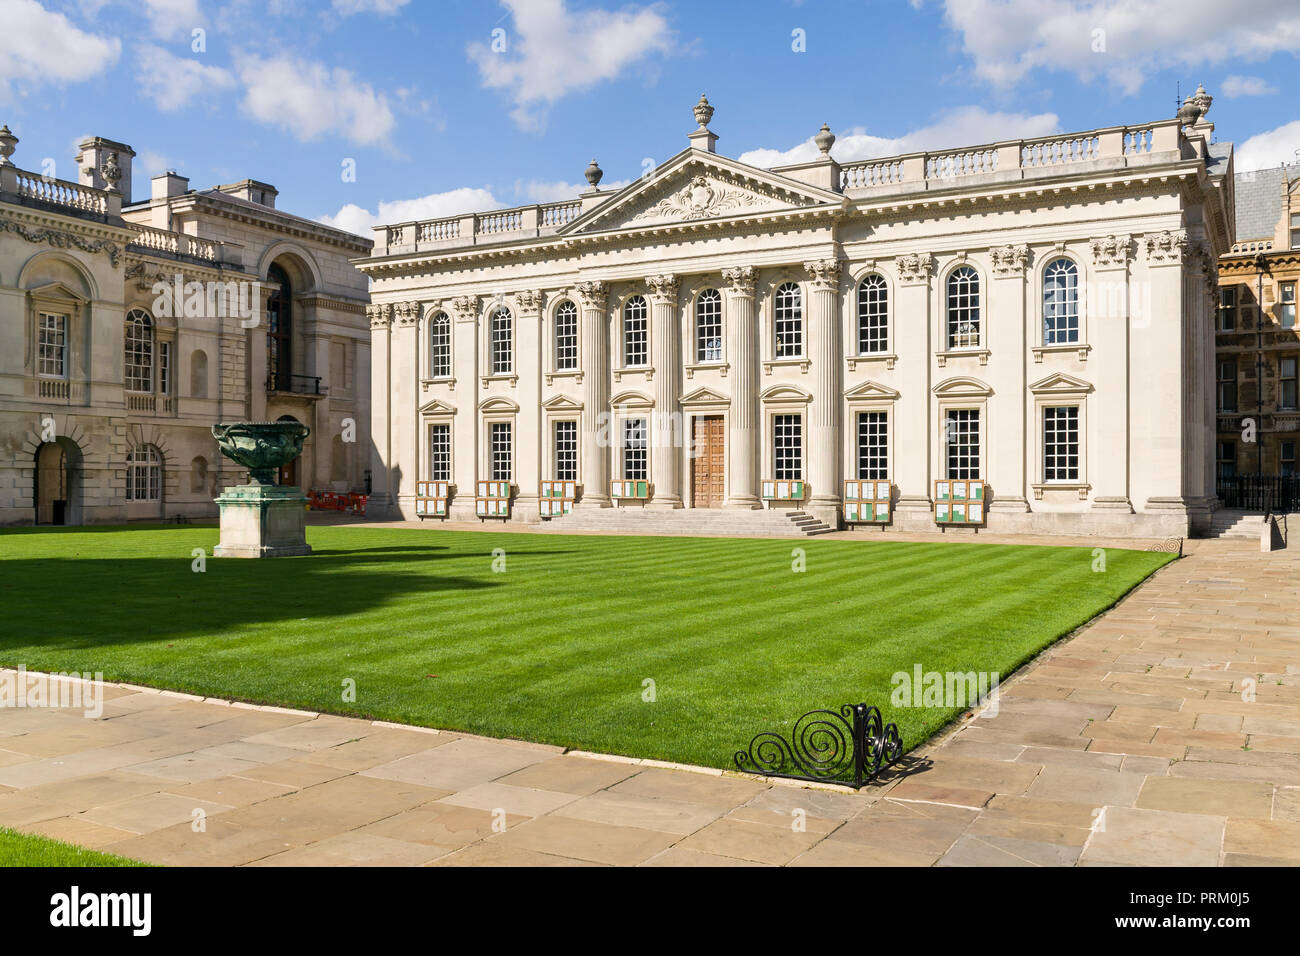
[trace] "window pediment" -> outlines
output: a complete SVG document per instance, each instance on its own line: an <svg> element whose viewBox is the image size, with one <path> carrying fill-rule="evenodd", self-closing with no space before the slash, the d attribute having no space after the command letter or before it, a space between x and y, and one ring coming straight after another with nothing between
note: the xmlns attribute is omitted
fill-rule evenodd
<svg viewBox="0 0 1300 956"><path fill-rule="evenodd" d="M519 408L518 404L506 398L497 396L484 399L478 406L479 412L500 412L519 413Z"/></svg>
<svg viewBox="0 0 1300 956"><path fill-rule="evenodd" d="M1028 386L1029 390L1035 394L1079 395L1093 391L1093 387L1090 383L1064 373L1054 373Z"/></svg>
<svg viewBox="0 0 1300 956"><path fill-rule="evenodd" d="M419 410L422 415L448 415L455 414L456 410L455 406L439 399L434 399L419 407Z"/></svg>
<svg viewBox="0 0 1300 956"><path fill-rule="evenodd" d="M654 405L653 398L643 393L631 390L627 390L619 393L610 400L610 406L615 407L628 407L632 408L643 407L648 408Z"/></svg>
<svg viewBox="0 0 1300 956"><path fill-rule="evenodd" d="M679 404L684 406L721 405L727 405L731 402L728 397L708 387L700 387L679 399Z"/></svg>
<svg viewBox="0 0 1300 956"><path fill-rule="evenodd" d="M87 304L90 300L84 295L60 281L53 281L27 290L27 294L34 300L50 304L62 303L70 306Z"/></svg>
<svg viewBox="0 0 1300 956"><path fill-rule="evenodd" d="M584 407L582 402L577 401L565 395L555 395L542 403L542 407L547 410L554 411L581 411Z"/></svg>
<svg viewBox="0 0 1300 956"><path fill-rule="evenodd" d="M956 398L989 397L993 392L990 386L976 378L958 376L947 379L933 387L932 391L935 396L942 397Z"/></svg>
<svg viewBox="0 0 1300 956"><path fill-rule="evenodd" d="M899 398L899 392L880 383L869 380L845 391L844 396L847 400L875 400L884 399L893 400Z"/></svg>
<svg viewBox="0 0 1300 956"><path fill-rule="evenodd" d="M808 392L795 386L779 384L771 386L762 392L759 397L762 402L769 403L811 403L812 395Z"/></svg>

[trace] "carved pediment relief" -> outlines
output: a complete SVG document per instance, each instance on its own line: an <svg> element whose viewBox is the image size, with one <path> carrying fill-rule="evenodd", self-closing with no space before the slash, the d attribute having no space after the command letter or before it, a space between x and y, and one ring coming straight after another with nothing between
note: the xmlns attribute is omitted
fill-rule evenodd
<svg viewBox="0 0 1300 956"><path fill-rule="evenodd" d="M725 218L755 212L843 203L840 195L723 157L710 156L707 160L688 153L675 157L650 176L633 184L562 231L573 234Z"/></svg>
<svg viewBox="0 0 1300 956"><path fill-rule="evenodd" d="M728 397L708 387L700 387L681 397L679 403L684 406L717 405L727 405L731 401Z"/></svg>

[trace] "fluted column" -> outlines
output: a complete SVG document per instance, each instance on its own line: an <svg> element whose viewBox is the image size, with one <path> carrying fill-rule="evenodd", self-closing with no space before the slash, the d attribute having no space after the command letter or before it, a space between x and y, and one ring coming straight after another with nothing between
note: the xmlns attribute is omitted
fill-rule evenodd
<svg viewBox="0 0 1300 956"><path fill-rule="evenodd" d="M680 449L684 446L682 421L678 405L681 381L681 348L679 326L677 319L678 285L675 275L666 274L646 277L652 313L651 335L654 409L651 428L651 474L655 493L648 506L673 509L682 507Z"/></svg>
<svg viewBox="0 0 1300 956"><path fill-rule="evenodd" d="M391 352L392 422L390 434L390 490L402 517L413 518L415 497L419 475L417 420L419 404L418 334L419 302L405 301L393 303L393 318L391 338Z"/></svg>
<svg viewBox="0 0 1300 956"><path fill-rule="evenodd" d="M811 488L810 508L825 520L838 521L842 477L840 467L842 386L842 345L838 317L840 263L834 258L804 263L810 279L809 330L814 378L808 431L809 477Z"/></svg>
<svg viewBox="0 0 1300 956"><path fill-rule="evenodd" d="M584 281L576 286L582 314L582 336L580 344L580 358L583 369L583 393L581 478L583 487L583 502L598 507L609 507L609 445L614 438L612 422L609 415L610 379L607 296L608 284L600 281Z"/></svg>
<svg viewBox="0 0 1300 956"><path fill-rule="evenodd" d="M1130 296L1129 279L1131 236L1122 235L1093 238L1090 243L1095 268L1086 301L1086 341L1094 347L1089 363L1095 391L1089 399L1089 409L1087 437L1096 436L1095 445L1085 446L1087 466L1086 479L1092 486L1092 509L1133 513L1129 483L1130 439ZM1039 426L1034 423L1033 436Z"/></svg>
<svg viewBox="0 0 1300 956"><path fill-rule="evenodd" d="M455 398L457 409L453 421L453 480L455 495L451 505L451 517L469 520L474 517L479 453L478 393L479 383L479 296L472 295L456 297L442 304L453 320L453 374L457 387Z"/></svg>
<svg viewBox="0 0 1300 956"><path fill-rule="evenodd" d="M934 459L936 416L932 407L933 333L931 281L935 258L928 252L903 254L896 259L895 266L899 283L895 304L896 328L897 377L899 396L894 405L890 425L893 435L892 477L898 491L893 523L904 530L932 530L934 526L931 504L932 480L940 475L938 463Z"/></svg>
<svg viewBox="0 0 1300 956"><path fill-rule="evenodd" d="M758 395L759 335L756 325L755 290L757 271L752 265L723 269L726 297L727 356L732 377L730 413L728 419L728 480L727 507L754 509L762 507L758 492L758 475L760 423Z"/></svg>

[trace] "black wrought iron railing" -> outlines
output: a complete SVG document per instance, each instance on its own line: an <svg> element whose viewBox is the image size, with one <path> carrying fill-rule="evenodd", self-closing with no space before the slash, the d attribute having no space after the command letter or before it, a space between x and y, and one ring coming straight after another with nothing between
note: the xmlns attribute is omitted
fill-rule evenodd
<svg viewBox="0 0 1300 956"><path fill-rule="evenodd" d="M307 395L324 395L326 391L321 388L321 377L291 374L285 375L270 373L267 380L267 392L286 392Z"/></svg>
<svg viewBox="0 0 1300 956"><path fill-rule="evenodd" d="M1275 513L1287 513L1300 511L1300 476L1239 475L1230 477L1221 476L1217 478L1217 493L1225 507L1253 511Z"/></svg>

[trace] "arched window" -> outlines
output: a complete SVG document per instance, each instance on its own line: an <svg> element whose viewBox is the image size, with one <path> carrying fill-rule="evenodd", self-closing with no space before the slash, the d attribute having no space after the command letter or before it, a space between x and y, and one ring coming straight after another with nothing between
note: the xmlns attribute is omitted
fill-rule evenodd
<svg viewBox="0 0 1300 956"><path fill-rule="evenodd" d="M162 483L162 458L157 448L152 445L142 445L128 453L126 463L127 478L126 501L156 501L161 499Z"/></svg>
<svg viewBox="0 0 1300 956"><path fill-rule="evenodd" d="M803 323L801 290L796 283L784 283L777 289L775 297L775 358L799 357L803 356Z"/></svg>
<svg viewBox="0 0 1300 956"><path fill-rule="evenodd" d="M1043 276L1043 297L1044 345L1077 343L1079 339L1079 306L1078 269L1075 263L1067 258L1058 258L1048 263Z"/></svg>
<svg viewBox="0 0 1300 956"><path fill-rule="evenodd" d="M153 392L154 366L154 324L148 313L140 309L133 309L128 313L125 326L124 382L126 390L133 392L148 393Z"/></svg>
<svg viewBox="0 0 1300 956"><path fill-rule="evenodd" d="M695 311L696 315L696 362L718 362L722 360L722 301L720 293L712 288L701 292L696 299Z"/></svg>
<svg viewBox="0 0 1300 956"><path fill-rule="evenodd" d="M191 397L200 399L208 397L208 363L206 353L202 350L195 350L191 355L190 388Z"/></svg>
<svg viewBox="0 0 1300 956"><path fill-rule="evenodd" d="M858 314L858 348L859 354L883 353L888 351L888 289L885 279L876 273L865 277L859 285L857 298Z"/></svg>
<svg viewBox="0 0 1300 956"><path fill-rule="evenodd" d="M947 281L947 349L978 348L980 344L981 322L979 276L973 267L964 265L951 272Z"/></svg>
<svg viewBox="0 0 1300 956"><path fill-rule="evenodd" d="M578 366L578 311L574 303L566 300L559 305L555 313L554 340L554 366L557 371L576 370Z"/></svg>
<svg viewBox="0 0 1300 956"><path fill-rule="evenodd" d="M646 366L647 362L647 305L644 297L636 294L626 302L623 311L623 331L624 367Z"/></svg>
<svg viewBox="0 0 1300 956"><path fill-rule="evenodd" d="M429 364L429 377L434 379L452 377L451 326L449 318L445 312L438 312L432 318L429 325L430 359Z"/></svg>
<svg viewBox="0 0 1300 956"><path fill-rule="evenodd" d="M508 308L500 307L493 312L490 322L490 365L492 374L507 374L513 371L512 341L512 314Z"/></svg>
<svg viewBox="0 0 1300 956"><path fill-rule="evenodd" d="M292 288L288 275L280 265L272 264L268 271L268 284L272 287L267 302L267 354L268 390L291 391L292 355Z"/></svg>

